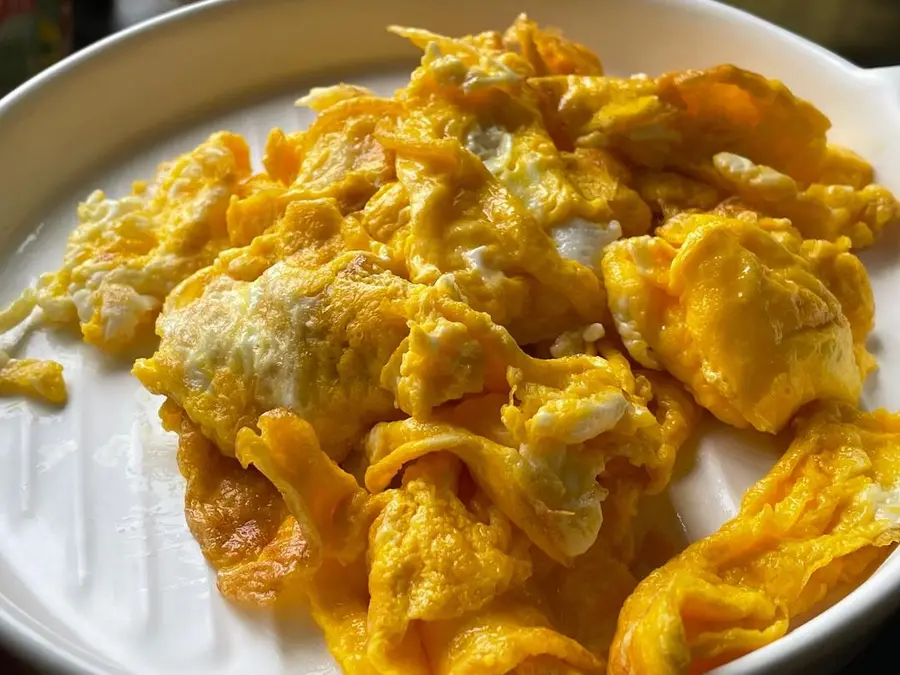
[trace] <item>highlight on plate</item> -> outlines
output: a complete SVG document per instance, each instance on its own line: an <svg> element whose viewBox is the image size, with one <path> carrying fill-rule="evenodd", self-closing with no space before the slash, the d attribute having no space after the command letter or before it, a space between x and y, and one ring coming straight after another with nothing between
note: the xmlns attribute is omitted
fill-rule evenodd
<svg viewBox="0 0 900 675"><path fill-rule="evenodd" d="M0 332L26 322L78 325L86 343L118 355L156 334L160 340L153 356L135 361L133 373L147 389L166 398L159 415L178 437L187 523L217 575L221 594L241 605L312 613L338 663L349 674L699 673L774 641L833 591L861 583L900 539L900 415L857 408L863 381L876 364L865 343L875 318L867 272L855 254L898 220L900 206L859 155L827 142L828 118L779 83L730 65L652 76L609 77L594 53L521 15L508 30L453 38L418 29L390 28L424 52L407 85L388 99L350 83L314 90L297 102L318 114L307 130L272 130L257 174L244 139L224 130L167 164L123 197L94 192L81 204L61 269L45 275L0 315ZM706 411L732 426L793 435L791 446L767 476L747 492L736 518L681 552L643 541L634 520L642 500L667 488L676 458ZM66 401L61 365L0 354L0 393Z"/></svg>

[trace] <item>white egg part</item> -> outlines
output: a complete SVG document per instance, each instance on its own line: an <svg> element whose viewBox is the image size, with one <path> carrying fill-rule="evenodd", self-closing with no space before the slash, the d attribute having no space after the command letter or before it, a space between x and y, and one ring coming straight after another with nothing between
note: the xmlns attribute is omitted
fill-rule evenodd
<svg viewBox="0 0 900 675"><path fill-rule="evenodd" d="M549 350L553 358L560 358L579 354L584 352L584 339L582 331L574 330L572 331L567 331L559 335L554 341Z"/></svg>
<svg viewBox="0 0 900 675"><path fill-rule="evenodd" d="M156 297L138 294L134 289L127 286L120 286L116 303L102 303L100 310L100 318L106 340L111 341L118 336L128 339L134 338L137 328L147 316L156 313L161 307L161 303Z"/></svg>
<svg viewBox="0 0 900 675"><path fill-rule="evenodd" d="M506 168L511 161L513 145L513 136L501 126L495 125L484 127L477 124L467 133L465 141L465 147L482 161L487 169L495 176Z"/></svg>
<svg viewBox="0 0 900 675"><path fill-rule="evenodd" d="M585 328L582 334L583 338L586 342L595 342L601 339L605 336L605 329L603 325L599 323L593 323Z"/></svg>
<svg viewBox="0 0 900 675"><path fill-rule="evenodd" d="M867 496L875 506L875 519L881 521L886 521L894 525L900 526L900 483L886 488L876 485L871 486Z"/></svg>
<svg viewBox="0 0 900 675"><path fill-rule="evenodd" d="M465 260L469 269L478 273L486 284L490 285L499 283L507 277L502 272L488 265L484 259L485 252L488 250L486 246L480 246L462 253L462 256Z"/></svg>
<svg viewBox="0 0 900 675"><path fill-rule="evenodd" d="M425 57L423 62L430 70L433 76L441 83L461 88L464 93L470 93L484 88L514 84L521 82L523 78L508 67L499 59L483 57L478 65L469 66L460 58L451 54L443 54L438 42L429 42L425 49Z"/></svg>
<svg viewBox="0 0 900 675"><path fill-rule="evenodd" d="M86 288L82 288L72 293L72 300L74 303L78 314L78 318L81 323L85 323L89 322L93 314L94 308L94 292Z"/></svg>
<svg viewBox="0 0 900 675"><path fill-rule="evenodd" d="M769 191L775 190L786 195L791 195L797 192L796 182L788 176L766 166L756 164L747 158L729 152L720 152L713 157L713 164L719 173L729 180Z"/></svg>
<svg viewBox="0 0 900 675"><path fill-rule="evenodd" d="M568 444L574 444L586 442L615 427L628 410L629 404L621 392L611 392L605 395L576 401L561 399L551 401L541 406L530 422L530 431L535 437L550 438Z"/></svg>
<svg viewBox="0 0 900 675"><path fill-rule="evenodd" d="M423 332L428 337L430 349L435 352L439 351L445 339L457 331L462 324L451 322L444 320L440 320L436 326L430 330Z"/></svg>
<svg viewBox="0 0 900 675"><path fill-rule="evenodd" d="M535 475L541 477L541 482L545 482L548 474L556 477L562 485L564 492L560 499L552 504L541 503L536 505L542 518L547 521L558 546L566 555L575 556L582 554L595 542L603 522L602 505L609 492L598 484L596 478L603 470L604 464L600 454L594 452L587 463L581 447L549 450L522 444L519 449L521 456L527 461Z"/></svg>
<svg viewBox="0 0 900 675"><path fill-rule="evenodd" d="M650 237L640 237L627 240L629 254L639 273L645 276L653 276L657 271L657 265L656 260L653 255L653 251L657 246L666 245L661 240Z"/></svg>
<svg viewBox="0 0 900 675"><path fill-rule="evenodd" d="M239 282L226 277L213 282L202 297L183 310L168 311L158 321L158 331L179 350L186 380L190 384L209 383L218 368L225 368L240 377L261 404L269 408L284 407L303 413L311 403L298 384L307 379L299 370L303 360L295 357L296 348L317 332L315 316L318 299L292 294L289 288L276 288L284 283L280 275L285 263L277 263L253 282ZM198 315L204 317L207 323L202 331L196 331L193 325Z"/></svg>
<svg viewBox="0 0 900 675"><path fill-rule="evenodd" d="M454 273L446 273L441 275L433 285L434 288L456 300L467 302L467 299L458 286Z"/></svg>
<svg viewBox="0 0 900 675"><path fill-rule="evenodd" d="M553 228L551 236L559 254L564 258L577 262L599 273L599 264L603 250L614 241L618 240L622 235L621 225L618 221L612 220L607 223L594 223L578 217L573 218Z"/></svg>
<svg viewBox="0 0 900 675"><path fill-rule="evenodd" d="M631 316L630 305L627 297L619 297L614 299L610 296L610 308L618 333L631 356L642 365L649 368L661 369L661 365L638 329L636 321Z"/></svg>
<svg viewBox="0 0 900 675"><path fill-rule="evenodd" d="M296 100L294 104L297 107L307 107L315 111L320 112L342 101L363 96L374 96L374 92L365 87L345 83L341 83L336 85L323 87L312 87L306 95Z"/></svg>

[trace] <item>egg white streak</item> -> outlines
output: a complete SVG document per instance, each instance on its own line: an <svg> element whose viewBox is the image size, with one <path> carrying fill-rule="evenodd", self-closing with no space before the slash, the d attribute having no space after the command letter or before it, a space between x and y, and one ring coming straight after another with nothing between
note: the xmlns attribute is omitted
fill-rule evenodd
<svg viewBox="0 0 900 675"><path fill-rule="evenodd" d="M585 342L595 342L601 339L605 336L605 327L600 323L592 323L584 329L582 336Z"/></svg>
<svg viewBox="0 0 900 675"><path fill-rule="evenodd" d="M720 152L713 157L713 163L718 172L729 180L768 190L776 190L790 196L797 191L797 184L792 178L769 167L757 164L742 156L726 152Z"/></svg>
<svg viewBox="0 0 900 675"><path fill-rule="evenodd" d="M471 152L481 159L487 169L496 176L508 166L512 159L513 141L513 135L500 126L492 125L485 127L476 124L467 134L465 140L465 147Z"/></svg>
<svg viewBox="0 0 900 675"><path fill-rule="evenodd" d="M869 490L867 496L871 501L875 507L875 519L879 521L886 521L895 526L900 526L900 482L890 487L884 488L879 485L872 485Z"/></svg>
<svg viewBox="0 0 900 675"><path fill-rule="evenodd" d="M260 403L268 407L288 407L302 414L310 404L300 385L303 379L302 366L297 351L317 330L314 317L318 302L316 298L294 295L279 280L284 263L276 263L254 282L241 282L225 278L214 281L203 295L186 309L170 311L160 317L158 329L176 348L184 367L186 382L194 388L206 388L218 368L227 368L253 390ZM203 331L193 329L197 321L204 321Z"/></svg>
<svg viewBox="0 0 900 675"><path fill-rule="evenodd" d="M553 228L551 237L561 257L580 263L599 273L599 264L602 252L609 244L621 238L622 232L620 223L614 219L606 223L594 223L579 217L575 217Z"/></svg>
<svg viewBox="0 0 900 675"><path fill-rule="evenodd" d="M586 442L615 427L628 410L629 404L621 392L611 392L605 396L575 401L555 401L542 405L531 421L532 431L539 436L552 438L566 444L576 444ZM563 403L562 407L553 403Z"/></svg>
<svg viewBox="0 0 900 675"><path fill-rule="evenodd" d="M462 256L470 269L478 273L487 285L497 284L503 281L506 277L503 272L492 267L487 264L484 259L484 254L488 250L486 246L480 246L464 252Z"/></svg>

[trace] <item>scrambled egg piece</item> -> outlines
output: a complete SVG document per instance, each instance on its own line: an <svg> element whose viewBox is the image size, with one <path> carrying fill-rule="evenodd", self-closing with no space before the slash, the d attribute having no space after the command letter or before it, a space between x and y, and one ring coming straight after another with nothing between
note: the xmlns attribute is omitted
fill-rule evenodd
<svg viewBox="0 0 900 675"><path fill-rule="evenodd" d="M482 494L476 493L466 504L458 497L461 469L458 460L449 455L437 454L418 461L405 472L401 489L389 491L390 499L371 529L369 552L370 563L369 584L370 593L368 657L379 672L395 672L396 651L401 652L400 659L409 658L408 633L411 623L449 620L478 611L494 599L524 581L531 573L528 542ZM426 658L417 658L416 672L429 673Z"/></svg>
<svg viewBox="0 0 900 675"><path fill-rule="evenodd" d="M278 484L287 503L280 501L273 487L257 473L218 453L172 403L165 404L162 413L168 427L180 433L179 463L188 481L186 501L188 519L208 559L217 568L220 588L231 599L250 604L292 606L300 593L325 632L328 645L346 673L426 673L505 672L519 664L519 672L542 672L565 663L586 673L600 672L601 661L555 628L556 621L577 628L563 608L580 601L584 611L603 605L612 619L629 586L618 586L611 597L604 593L574 595L579 578L611 568L609 591L617 580L631 581L626 571L599 548L580 560L559 589L545 572L539 585L523 589L532 572L527 542L478 491L461 498L464 477L457 460L443 453L418 461L405 475L402 486L387 491L382 498L368 496L318 449L308 424L283 410L263 415L260 436L245 428L237 445L242 460L256 464ZM609 622L582 626L593 635L603 635L596 649L604 653L612 633ZM368 583L364 562L365 532L375 518L370 536ZM546 594L553 610L548 616L536 594ZM492 629L472 644L476 626ZM442 555L421 555L424 550Z"/></svg>
<svg viewBox="0 0 900 675"><path fill-rule="evenodd" d="M813 182L825 185L844 185L859 190L873 182L874 178L874 171L872 166L861 157L852 151L832 143L828 143L823 161L819 168L819 172Z"/></svg>
<svg viewBox="0 0 900 675"><path fill-rule="evenodd" d="M410 85L397 94L404 113L375 134L383 146L396 155L397 186L385 186L364 209L361 223L372 237L385 244L387 257L404 262L411 280L445 288L509 329L521 344L544 340L575 324L595 321L604 314L602 288L596 281L602 247L624 233L644 233L650 228L650 210L627 185L628 170L612 157L600 152L560 153L545 130L537 100L524 78L535 69L526 57L506 50L498 33L457 40L419 30L393 29L426 50L421 65L412 75ZM536 36L522 23L523 35Z"/></svg>
<svg viewBox="0 0 900 675"><path fill-rule="evenodd" d="M603 68L598 56L582 45L567 39L558 31L552 28L541 28L522 13L505 33L503 40L507 49L518 50L531 66L534 74L538 76L574 74L583 75L603 75Z"/></svg>
<svg viewBox="0 0 900 675"><path fill-rule="evenodd" d="M340 468L322 449L310 424L285 409L276 409L263 414L257 422L260 433L246 427L237 434L236 457L246 469L251 463L278 489L304 535L310 565L317 568L326 556L335 559L342 564L350 564L364 552L366 533L381 505L378 499L372 497L358 486L354 478Z"/></svg>
<svg viewBox="0 0 900 675"><path fill-rule="evenodd" d="M528 360L519 368L510 367L506 373L512 387L509 397L483 396L437 412L433 423L414 418L375 426L366 442L369 465L365 478L367 487L375 493L386 488L405 463L434 452L454 453L465 463L475 481L508 518L551 558L568 563L594 543L603 523L602 506L607 493L596 482L608 463L619 459L647 475L646 483L668 481L659 472L670 471L668 458L660 458L661 434L658 422L624 376L603 359L595 357L572 357L550 361Z"/></svg>
<svg viewBox="0 0 900 675"><path fill-rule="evenodd" d="M791 620L823 599L830 590L856 582L888 555L889 546L900 539L900 417L881 411L867 414L843 404L826 404L799 419L794 442L770 473L746 494L739 514L713 535L695 543L646 578L624 605L610 656L609 674L703 672L773 641L787 632Z"/></svg>
<svg viewBox="0 0 900 675"><path fill-rule="evenodd" d="M822 240L803 239L799 231L786 219L761 216L739 202L725 201L713 211L714 217L725 216L728 220L720 222L730 224L737 220L758 227L766 232L777 242L806 261L810 269L836 298L849 322L855 346L857 363L863 376L876 366L874 359L865 347L866 340L874 325L875 306L873 293L868 275L860 259L850 251L851 243L848 237L840 237L834 242ZM695 214L685 213L672 218L657 230L657 235L677 247L681 246L689 234L709 220Z"/></svg>
<svg viewBox="0 0 900 675"><path fill-rule="evenodd" d="M710 211L719 205L722 200L722 195L716 187L673 171L643 169L635 172L635 188L641 197L662 220L667 220L685 212Z"/></svg>
<svg viewBox="0 0 900 675"><path fill-rule="evenodd" d="M260 421L261 435L245 428L237 447L243 461L260 465L268 476L274 477L283 494L255 468L244 468L233 458L226 457L209 441L171 400L160 410L165 427L179 433L179 466L187 482L185 501L187 522L210 564L217 570L218 588L229 599L249 607L278 606L290 611L305 603L323 630L329 647L347 674L375 675L376 671L368 665L366 617L369 602L364 554L368 528L383 505L378 498L370 498L322 452L306 423L283 410L270 412Z"/></svg>
<svg viewBox="0 0 900 675"><path fill-rule="evenodd" d="M495 322L506 327L520 343L529 343L555 335L569 325L600 320L605 311L602 289L594 272L579 261L566 260L554 247L553 241L509 194L500 188L481 162L458 147L448 152L405 159L403 147L396 146L398 172L404 195L409 201L409 224L406 232L393 235L403 249L410 280L444 289L449 295L463 300L475 309L487 312Z"/></svg>
<svg viewBox="0 0 900 675"><path fill-rule="evenodd" d="M341 460L368 427L395 414L393 394L379 386L382 368L408 333L406 303L411 286L363 254L347 253L316 269L293 264L290 259L277 262L250 281L215 272L188 280L169 300L157 326L162 342L154 357L136 362L134 373L149 390L172 397L223 451L232 454L239 429L254 426L262 413L277 408L289 408L311 422L324 449L332 456Z"/></svg>
<svg viewBox="0 0 900 675"><path fill-rule="evenodd" d="M369 425L395 417L395 406L409 414L425 417L432 408L472 392L510 390L507 367L526 367L523 383L554 367L528 359L508 333L485 316L437 289L405 281L370 253L341 252L354 236L354 219L344 219L328 200L303 200L289 204L284 217L247 247L225 251L215 264L195 274L171 294L157 328L163 341L153 358L138 361L133 371L150 390L173 398L223 451L231 453L238 429L253 425L262 413L278 407L288 407L310 421L328 453L341 460ZM601 365L590 363L584 369L598 373ZM583 385L578 397L588 397Z"/></svg>
<svg viewBox="0 0 900 675"><path fill-rule="evenodd" d="M612 311L619 332L632 357L648 368L664 368L686 384L698 402L724 421L738 427L752 426L766 432L778 432L800 407L813 400L832 398L855 402L861 392L863 364L857 363L853 332L839 302L806 261L757 226L738 220L696 215L700 222L677 249L661 238L637 237L611 246L604 258L604 271Z"/></svg>
<svg viewBox="0 0 900 675"><path fill-rule="evenodd" d="M399 113L399 105L396 101L379 98L369 91L344 85L336 90L317 91L297 103L317 109L318 116L308 129L296 134L286 135L280 130L273 131L267 143L265 165L269 174L287 186L289 191L304 198L334 198L344 214L360 210L377 190L395 179L394 156L377 141L376 130L388 124Z"/></svg>
<svg viewBox="0 0 900 675"><path fill-rule="evenodd" d="M504 675L509 672L524 675L560 674L573 675L598 675L603 672L603 662L577 642L554 629L546 613L535 600L513 596L501 598L481 611L452 620L424 624L421 630L431 665L431 672L437 675L463 675L469 673L488 675Z"/></svg>
<svg viewBox="0 0 900 675"><path fill-rule="evenodd" d="M78 208L79 225L70 237L61 270L41 277L36 290L27 295L33 304L42 307L46 320L56 323L79 322L85 341L111 353L125 351L141 338L151 334L154 321L167 295L184 278L212 262L217 254L230 245L224 216L230 199L250 172L249 147L241 137L222 131L172 162L161 166L153 184L136 183L131 195L113 200L97 190Z"/></svg>
<svg viewBox="0 0 900 675"><path fill-rule="evenodd" d="M535 556L534 571L529 590L540 599L554 627L584 647L597 659L605 663L615 634L618 614L625 601L637 585L637 580L626 562L613 550L605 530L600 538L588 551L576 558L570 567L561 568Z"/></svg>
<svg viewBox="0 0 900 675"><path fill-rule="evenodd" d="M62 366L56 362L32 359L17 359L9 358L4 352L0 351L0 396L12 396L19 395L30 396L54 404L64 404L67 399L67 393L62 373Z"/></svg>
<svg viewBox="0 0 900 675"><path fill-rule="evenodd" d="M855 353L857 364L864 376L876 367L875 359L866 348L867 337L874 327L875 317L875 308L874 297L869 278L865 268L859 258L850 252L850 240L842 237L835 243L818 240L806 240L799 244L799 252L812 266L816 274L839 301L843 312L849 322L855 347Z"/></svg>
<svg viewBox="0 0 900 675"><path fill-rule="evenodd" d="M723 65L705 70L669 73L653 79L642 76L627 78L570 75L535 78L531 81L543 97L547 127L559 142L572 146L605 148L621 153L636 165L657 169L688 166L707 161L717 152L732 152L773 168L803 182L815 180L828 156L825 135L831 122L812 105L795 97L783 84L730 65Z"/></svg>
<svg viewBox="0 0 900 675"><path fill-rule="evenodd" d="M834 241L843 236L849 237L854 247L870 246L885 227L900 220L900 205L891 193L880 185L868 184L860 189L841 184L812 184L802 190L794 179L769 167L756 164L747 158L729 152L721 152L713 156L713 168L722 182L748 206L777 217L788 218L804 238Z"/></svg>
<svg viewBox="0 0 900 675"><path fill-rule="evenodd" d="M311 554L305 536L275 487L255 469L244 470L237 461L222 454L216 446L202 435L199 430L175 404L167 400L160 412L164 427L179 434L178 466L186 481L185 514L188 525L204 555L217 572L218 588L228 599L247 606L271 606L277 601L292 578L308 567Z"/></svg>

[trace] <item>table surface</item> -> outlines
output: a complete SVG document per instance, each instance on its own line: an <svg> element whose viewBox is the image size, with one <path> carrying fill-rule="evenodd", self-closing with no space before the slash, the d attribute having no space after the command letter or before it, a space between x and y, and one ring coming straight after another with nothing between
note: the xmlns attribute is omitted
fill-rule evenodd
<svg viewBox="0 0 900 675"><path fill-rule="evenodd" d="M735 0L731 2L821 43L845 57L863 66L900 65L900 43L892 27L900 27L900 2L891 3L887 0L836 0L828 2L834 23L823 27L821 12L806 12L803 0ZM77 50L118 30L183 4L174 0L75 0L73 44ZM900 612L884 626L872 634L842 670L848 673L869 673L883 670L896 654L896 637L900 635ZM12 675L38 675L42 671L6 650L0 644L0 673ZM865 30L863 38L857 38L845 27L850 25L838 10L845 5L851 8L853 22L864 26L868 18L882 26L890 25L890 30ZM884 7L891 4L893 8L886 11ZM866 16L866 12L872 12L871 18Z"/></svg>

